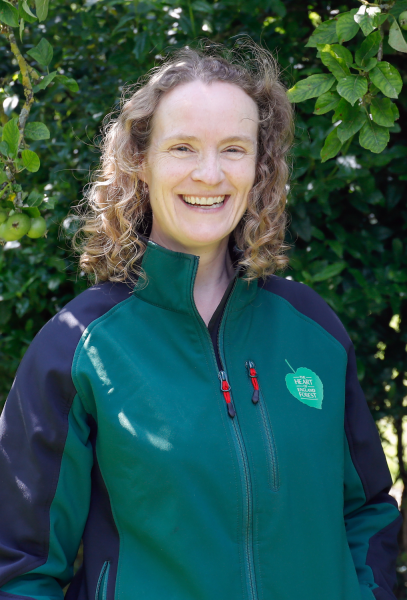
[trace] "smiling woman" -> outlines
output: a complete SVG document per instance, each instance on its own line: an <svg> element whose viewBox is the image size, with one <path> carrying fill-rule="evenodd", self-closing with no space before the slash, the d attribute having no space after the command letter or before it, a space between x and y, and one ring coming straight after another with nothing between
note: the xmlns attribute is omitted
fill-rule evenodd
<svg viewBox="0 0 407 600"><path fill-rule="evenodd" d="M392 600L399 514L389 493L391 482L378 434L358 382L353 346L341 323L322 299L308 287L273 275L283 265L287 169L286 156L292 136L292 113L273 58L254 44L252 64L214 52L185 49L152 73L123 105L118 117L106 126L101 169L90 188L82 233L80 264L97 282L65 307L38 334L23 359L0 422L0 599L63 600L62 587L71 581L67 600L269 600ZM82 537L84 549L84 566L72 579L72 566Z"/></svg>

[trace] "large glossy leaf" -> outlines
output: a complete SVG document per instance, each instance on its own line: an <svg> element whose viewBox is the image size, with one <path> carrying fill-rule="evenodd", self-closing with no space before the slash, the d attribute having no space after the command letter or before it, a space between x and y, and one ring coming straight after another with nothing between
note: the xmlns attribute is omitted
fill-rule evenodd
<svg viewBox="0 0 407 600"><path fill-rule="evenodd" d="M53 49L50 43L44 38L42 38L37 46L28 51L27 54L29 55L41 65L44 66L48 66L53 58Z"/></svg>
<svg viewBox="0 0 407 600"><path fill-rule="evenodd" d="M359 66L363 67L367 64L367 60L376 55L379 49L380 44L381 40L381 35L379 31L376 31L368 35L357 50L355 54L355 61Z"/></svg>
<svg viewBox="0 0 407 600"><path fill-rule="evenodd" d="M349 41L357 34L359 30L359 26L354 19L354 14L358 11L355 9L350 12L344 14L339 17L336 23L336 30L339 42L341 43Z"/></svg>
<svg viewBox="0 0 407 600"><path fill-rule="evenodd" d="M320 49L320 54L321 60L326 67L330 70L337 80L339 80L351 74L350 73L349 69L344 59L337 56L333 50L331 50L331 46L327 44L326 46L322 47L318 45Z"/></svg>
<svg viewBox="0 0 407 600"><path fill-rule="evenodd" d="M36 11L39 21L43 21L47 18L49 4L49 0L35 0L35 3Z"/></svg>
<svg viewBox="0 0 407 600"><path fill-rule="evenodd" d="M47 75L41 80L39 84L35 85L33 88L33 92L36 93L39 91L44 89L53 81L57 74L57 71L53 71Z"/></svg>
<svg viewBox="0 0 407 600"><path fill-rule="evenodd" d="M45 124L41 122L29 122L25 127L24 134L26 138L34 140L41 140L50 138L50 134L49 130Z"/></svg>
<svg viewBox="0 0 407 600"><path fill-rule="evenodd" d="M395 115L393 107L397 108L392 101L388 98L380 98L376 97L372 99L371 106L371 112L373 120L379 125L386 127L391 127L394 125Z"/></svg>
<svg viewBox="0 0 407 600"><path fill-rule="evenodd" d="M368 87L367 79L365 77L357 75L350 75L340 80L337 87L337 90L340 95L353 105L354 105L357 100L366 94Z"/></svg>
<svg viewBox="0 0 407 600"><path fill-rule="evenodd" d="M40 159L36 153L30 150L23 150L21 154L22 158L22 162L24 166L27 170L31 172L35 172L39 170L40 166Z"/></svg>
<svg viewBox="0 0 407 600"><path fill-rule="evenodd" d="M17 9L13 5L8 2L4 0L0 0L0 22L1 22L11 27L18 27L19 23L19 13Z"/></svg>
<svg viewBox="0 0 407 600"><path fill-rule="evenodd" d="M389 33L389 37L388 42L391 47L400 52L407 53L407 43L399 26L396 20L394 20L390 28Z"/></svg>
<svg viewBox="0 0 407 600"><path fill-rule="evenodd" d="M314 110L314 114L324 114L336 108L341 99L338 93L334 91L328 91L323 94L317 98Z"/></svg>
<svg viewBox="0 0 407 600"><path fill-rule="evenodd" d="M18 4L19 16L27 22L30 23L37 21L37 17L36 16L31 10L26 0L19 0Z"/></svg>
<svg viewBox="0 0 407 600"><path fill-rule="evenodd" d="M338 37L336 30L336 21L337 20L333 19L322 23L315 29L305 47L317 47L317 44L330 44L339 42Z"/></svg>
<svg viewBox="0 0 407 600"><path fill-rule="evenodd" d="M10 156L15 156L17 155L19 139L20 135L19 129L17 123L17 117L8 121L3 127L2 140L8 144L8 152Z"/></svg>
<svg viewBox="0 0 407 600"><path fill-rule="evenodd" d="M362 128L367 119L367 115L364 109L357 106L353 106L353 107L349 105L349 108L346 115L343 118L337 129L337 133L338 137L342 143L346 142L350 138Z"/></svg>
<svg viewBox="0 0 407 600"><path fill-rule="evenodd" d="M330 46L331 50L337 58L342 58L348 66L352 65L353 64L353 60L352 53L345 47L339 44L333 44Z"/></svg>
<svg viewBox="0 0 407 600"><path fill-rule="evenodd" d="M332 277L339 275L346 267L347 263L343 261L337 262L329 265L324 268L313 276L312 279L314 282L318 282L323 281Z"/></svg>
<svg viewBox="0 0 407 600"><path fill-rule="evenodd" d="M76 80L68 77L64 75L57 75L55 79L56 82L61 84L65 87L70 91L75 93L79 91L79 86Z"/></svg>
<svg viewBox="0 0 407 600"><path fill-rule="evenodd" d="M300 81L287 92L288 98L291 102L301 102L305 100L319 96L329 90L336 81L334 75L316 74Z"/></svg>
<svg viewBox="0 0 407 600"><path fill-rule="evenodd" d="M360 132L359 138L359 142L362 147L367 149L374 153L379 153L383 151L388 144L390 136L388 128L380 126L373 121L369 119L363 126Z"/></svg>
<svg viewBox="0 0 407 600"><path fill-rule="evenodd" d="M386 61L381 61L370 72L370 78L374 85L386 96L390 98L397 98L402 88L403 83L400 75L396 68Z"/></svg>
<svg viewBox="0 0 407 600"><path fill-rule="evenodd" d="M344 119L348 115L349 111L352 107L352 106L348 101L341 97L340 101L336 107L335 110L334 114L332 118L332 122L335 123L336 121Z"/></svg>
<svg viewBox="0 0 407 600"><path fill-rule="evenodd" d="M342 147L342 143L339 139L337 133L337 128L335 128L327 137L324 144L320 154L321 156L322 162L325 162L331 158L335 157L338 153Z"/></svg>

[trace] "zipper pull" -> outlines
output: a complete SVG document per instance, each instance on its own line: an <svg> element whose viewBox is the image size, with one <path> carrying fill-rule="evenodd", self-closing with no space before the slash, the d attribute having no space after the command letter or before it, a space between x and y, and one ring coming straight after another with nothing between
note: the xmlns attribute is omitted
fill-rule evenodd
<svg viewBox="0 0 407 600"><path fill-rule="evenodd" d="M251 379L252 384L254 389L252 397L252 400L253 404L257 404L259 400L259 385L257 377L258 377L257 374L254 362L248 360L245 364L248 374Z"/></svg>
<svg viewBox="0 0 407 600"><path fill-rule="evenodd" d="M220 382L220 386L226 402L227 408L228 413L231 418L234 418L236 414L234 406L232 401L230 392L231 388L227 380L227 375L225 371L220 371L218 375Z"/></svg>

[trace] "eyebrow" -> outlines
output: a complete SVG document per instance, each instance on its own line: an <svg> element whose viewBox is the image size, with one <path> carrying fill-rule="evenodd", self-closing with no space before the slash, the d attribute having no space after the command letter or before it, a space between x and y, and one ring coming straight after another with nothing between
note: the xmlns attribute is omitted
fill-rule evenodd
<svg viewBox="0 0 407 600"><path fill-rule="evenodd" d="M242 141L252 143L256 143L256 140L250 136L246 135L241 135L237 136L231 136L227 138L222 139L220 143L230 143ZM167 137L162 141L167 142L173 140L195 141L199 141L199 138L180 132Z"/></svg>

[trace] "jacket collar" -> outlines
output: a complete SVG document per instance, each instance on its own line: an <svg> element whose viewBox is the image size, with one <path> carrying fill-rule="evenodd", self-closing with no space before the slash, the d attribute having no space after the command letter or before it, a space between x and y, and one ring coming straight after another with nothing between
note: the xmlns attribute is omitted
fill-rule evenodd
<svg viewBox="0 0 407 600"><path fill-rule="evenodd" d="M146 276L146 281L141 279L134 289L134 294L141 300L168 310L190 315L198 315L193 296L194 283L199 263L199 256L169 250L149 240L142 261L141 266ZM253 301L256 295L258 286L256 281L249 283L241 278L242 272L237 268L235 278L235 283L230 300L233 304L233 310L239 310Z"/></svg>

